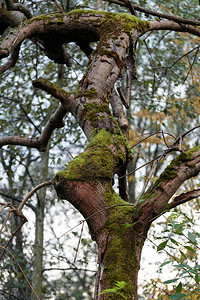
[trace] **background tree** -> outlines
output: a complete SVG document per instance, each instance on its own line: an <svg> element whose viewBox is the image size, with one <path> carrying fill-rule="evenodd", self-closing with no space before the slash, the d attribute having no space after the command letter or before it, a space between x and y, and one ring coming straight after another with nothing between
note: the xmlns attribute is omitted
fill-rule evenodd
<svg viewBox="0 0 200 300"><path fill-rule="evenodd" d="M183 152L159 177L155 183L147 190L147 186L150 176L146 170L147 181L135 205L128 204L128 196L125 179L125 172L132 155L126 139L128 135L128 123L122 105L129 106L131 81L135 80L135 47L139 37L158 29L183 32L199 36L198 22L167 15L159 14L129 3L115 2L128 8L133 15L136 10L161 18L168 19L173 21L159 20L148 22L129 15L83 11L79 10L66 15L58 3L54 2L60 10L60 14L41 16L21 24L24 16L29 19L33 16L26 6L11 3L7 0L6 5L2 5L1 12L2 34L6 35L7 26L20 26L6 37L1 45L1 58L6 57L10 54L10 59L2 67L0 71L4 72L15 64L18 57L19 47L24 39L28 38L51 59L60 65L58 74L62 73L62 64L70 65L69 56L66 52L65 45L72 41L77 43L81 50L89 57L88 68L78 86L78 90L72 89L67 92L46 80L40 79L34 80L34 87L43 89L60 100L61 104L49 121L45 117L46 125L40 122L39 138L33 133L29 139L20 137L4 137L0 140L1 146L12 144L31 147L43 151L47 149L47 143L54 129L63 126L62 120L68 110L72 113L90 142L85 151L68 164L66 171L59 172L54 178L53 182L59 196L71 202L84 216L89 226L92 237L98 243L99 271L97 278L95 295L106 288L113 288L118 281L117 290L101 295L102 299L106 297L115 298L120 296L130 298L137 297L137 276L141 251L151 222L166 210L177 206L199 195L199 189L193 190L169 202L177 190L185 181L199 173L199 151L198 147L189 152L182 142L183 134L173 141L167 141L162 125L174 124L174 120L166 119L166 113L174 114L174 105L178 99L169 99L169 106L166 101L161 107L164 112L163 119L159 117L155 119L157 109L154 103L155 99L163 101L163 97L159 96L160 88L167 91L164 97L165 101L169 98L170 90L165 80L159 80L159 85L155 87L155 81L149 81L146 88L143 80L140 85L141 91L137 97L142 100L144 89L151 94L151 100L140 105L133 107L139 129L144 124L142 134L147 127L151 131L158 132L163 136L167 148L157 159L159 163L152 167L158 172L164 162L160 159L175 151ZM114 91L114 84L120 86L119 82L124 66L127 70L127 86L124 94L118 89L120 96ZM119 196L113 191L112 186L114 174L118 174L119 180ZM145 157L151 158L152 151L148 152L147 143L144 148ZM142 112L148 115L150 110L154 113L143 121ZM98 41L96 50L92 51L90 43ZM32 101L32 111L36 113L35 96ZM155 146L154 156L160 153ZM53 11L53 3L46 8ZM180 99L176 108L181 108ZM189 104L182 101L187 109ZM49 110L53 111L54 107L50 105ZM113 109L109 110L109 101ZM129 120L133 113L129 112ZM39 114L35 113L36 121ZM190 70L193 64L189 63ZM154 78L158 75L154 72ZM131 197L136 198L134 193ZM149 45L147 49L150 54ZM41 75L37 74L36 79Z"/></svg>

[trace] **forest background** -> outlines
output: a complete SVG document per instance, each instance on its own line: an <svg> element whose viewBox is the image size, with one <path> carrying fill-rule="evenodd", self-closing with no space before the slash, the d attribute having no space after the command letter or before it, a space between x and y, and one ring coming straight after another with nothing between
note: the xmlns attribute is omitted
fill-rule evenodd
<svg viewBox="0 0 200 300"><path fill-rule="evenodd" d="M161 159L157 165L153 165L155 157L160 157L173 140L185 134L184 139L180 141L180 148L185 149L199 145L200 134L199 125L200 104L199 95L199 37L186 33L167 30L147 33L138 41L136 60L137 74L131 84L131 88L127 89L127 73L125 69L116 86L122 94L130 93L130 105L125 112L129 125L129 141L133 151L133 159L128 166L128 190L130 202L142 201L141 191L148 181L154 182L164 168ZM31 289L32 286L40 299L92 299L96 270L97 251L95 243L91 239L82 216L67 202L58 198L52 186L38 191L28 200L22 212L28 220L18 231L7 247L8 251L1 258L1 268L0 299L35 299L35 295ZM75 42L65 46L71 58L71 66L53 62L47 57L38 45L33 44L29 39L22 44L18 60L14 68L2 73L0 79L0 137L9 136L21 136L36 137L40 135L45 124L58 106L58 100L33 86L32 82L41 77L45 78L70 92L76 91L78 82L83 76L88 59ZM200 204L197 198L163 215L152 225L142 259L139 295L139 299L198 299L199 289L199 212ZM0 245L4 247L22 220L12 214L4 204L8 202L17 207L21 201L35 186L50 179L84 149L88 143L74 117L70 113L65 116L65 126L54 132L46 152L40 152L35 149L11 145L3 146L0 150L0 166L1 172L0 191L2 212L0 216L2 224L8 219L1 234ZM97 9L109 12L131 13L128 7L118 5L117 1L104 2L100 0L94 1L25 1L21 4L27 7L34 16L60 11L68 12L78 8ZM137 16L145 20L161 19L155 12L177 16L188 19L199 20L199 1L155 1L141 0L133 3L146 9L146 14L137 10ZM181 187L182 192L200 189L199 181L192 178ZM154 269L147 257L149 253L156 257ZM3 39L11 28L0 27ZM176 154L171 153L166 159L170 161ZM190 272L195 276L196 284L191 279ZM119 285L113 292L120 290ZM8 5L9 1L5 1L4 6ZM31 285L25 280L25 275ZM155 173L150 175L153 168Z"/></svg>

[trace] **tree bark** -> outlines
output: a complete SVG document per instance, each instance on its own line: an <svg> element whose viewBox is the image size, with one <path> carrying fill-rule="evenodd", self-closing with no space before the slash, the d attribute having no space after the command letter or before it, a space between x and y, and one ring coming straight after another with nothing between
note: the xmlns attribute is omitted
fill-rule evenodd
<svg viewBox="0 0 200 300"><path fill-rule="evenodd" d="M144 22L134 16L123 14L104 13L91 11L77 10L65 15L60 14L41 16L25 23L23 27L17 29L1 44L0 53L1 59L10 55L18 48L26 37L42 43L44 52L57 63L68 63L68 56L64 49L63 45L71 41L76 42L89 56L90 52L89 42L99 41L96 50L91 53L87 70L80 82L78 92L70 95L63 90L41 79L34 84L60 99L62 110L55 114L63 117L66 111L70 111L74 116L87 137L89 143L84 152L79 155L68 164L65 171L58 172L52 181L59 197L68 201L82 214L88 224L91 235L98 245L98 262L99 266L94 299L137 299L137 277L140 264L141 253L148 230L153 220L162 214L168 208L170 199L185 180L197 175L200 171L200 152L199 148L183 153L166 168L154 185L145 193L141 202L136 206L123 200L112 188L113 179L115 174L120 174L122 169L126 169L128 163L131 159L131 151L125 135L122 131L125 118L116 121L119 110L114 113L110 110L109 101L113 93L114 86L124 67L129 48L134 50L138 38L146 31L160 29L170 29L178 31L186 31L200 36L200 29L191 25L179 24L172 21L151 22ZM43 138L46 146L54 127L50 121L43 133ZM106 294L100 294L103 290L114 288L117 282L125 282L124 287L119 290L117 294L110 291ZM43 219L43 207L40 213ZM174 207L178 205L172 201ZM35 144L39 148L36 140Z"/></svg>

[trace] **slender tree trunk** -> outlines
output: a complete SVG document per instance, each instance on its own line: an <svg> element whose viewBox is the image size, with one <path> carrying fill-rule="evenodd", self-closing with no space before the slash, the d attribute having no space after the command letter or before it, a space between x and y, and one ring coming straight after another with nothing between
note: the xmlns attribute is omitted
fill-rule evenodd
<svg viewBox="0 0 200 300"><path fill-rule="evenodd" d="M36 293L41 300L42 298L42 293L43 271L43 257L44 229L44 220L45 200L46 190L44 189L40 189L38 193L38 201L36 210L35 229L35 238L34 249L33 270L32 285ZM44 153L41 153L41 175L42 181L45 181L48 176L48 167L49 155L49 151L48 151ZM31 300L35 300L35 296L32 292L31 296Z"/></svg>

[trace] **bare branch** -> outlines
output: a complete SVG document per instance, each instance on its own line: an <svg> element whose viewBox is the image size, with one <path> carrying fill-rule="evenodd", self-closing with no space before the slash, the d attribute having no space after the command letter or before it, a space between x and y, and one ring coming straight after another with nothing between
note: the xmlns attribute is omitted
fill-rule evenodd
<svg viewBox="0 0 200 300"><path fill-rule="evenodd" d="M154 11L150 10L140 6L133 3L131 3L131 5L135 11L139 11L145 14L146 15L150 15L165 19L171 20L178 23L194 25L200 25L200 21L188 19L178 17L174 15L167 14L161 13ZM108 2L117 4L129 8L129 4L130 5L127 0L107 0Z"/></svg>
<svg viewBox="0 0 200 300"><path fill-rule="evenodd" d="M23 13L27 19L29 19L33 17L33 16L29 9L24 5L20 3L14 3L10 0L5 0L8 11L19 11Z"/></svg>
<svg viewBox="0 0 200 300"><path fill-rule="evenodd" d="M198 125L194 127L189 130L181 135L181 136L178 137L173 144L173 146L174 146L180 142L183 138L184 137L191 132L197 129L198 128L200 128L200 125Z"/></svg>
<svg viewBox="0 0 200 300"><path fill-rule="evenodd" d="M22 199L20 199L16 197L9 195L8 195L4 193L0 192L0 195L9 199L11 199L20 203L22 202ZM36 212L36 211L35 207L31 204L30 203L26 203L26 206L30 208L35 212Z"/></svg>
<svg viewBox="0 0 200 300"><path fill-rule="evenodd" d="M11 55L8 61L4 65L0 67L0 74L4 73L7 70L15 66L16 63L18 58L20 49L20 45L18 45L13 51L11 54Z"/></svg>
<svg viewBox="0 0 200 300"><path fill-rule="evenodd" d="M122 132L128 137L128 121L125 113L123 108L121 100L116 92L116 91L114 88L110 101L113 112L114 117L116 118Z"/></svg>
<svg viewBox="0 0 200 300"><path fill-rule="evenodd" d="M5 145L19 145L37 149L40 151L46 151L49 140L55 128L60 128L64 126L64 122L63 119L67 111L66 110L63 106L62 104L61 104L50 118L46 125L45 126L39 138L38 139L34 138L21 137L17 136L8 136L0 138L0 147L4 146Z"/></svg>
<svg viewBox="0 0 200 300"><path fill-rule="evenodd" d="M123 93L122 89L119 87L118 86L117 90L121 99L123 104L124 104L125 108L127 108L128 110L129 106L129 101L126 101L130 99L126 99L126 98Z"/></svg>
<svg viewBox="0 0 200 300"><path fill-rule="evenodd" d="M59 8L60 12L65 13L63 9L60 5L56 0L52 0L58 8Z"/></svg>
<svg viewBox="0 0 200 300"><path fill-rule="evenodd" d="M136 147L136 146L144 141L149 138L153 136L154 135L159 134L163 134L161 135L165 134L170 136L174 139L176 139L173 135L167 132L162 131L158 131L156 132L151 133L147 133L144 135L148 134L149 136L146 137L141 140L135 144L130 148L132 148Z"/></svg>
<svg viewBox="0 0 200 300"><path fill-rule="evenodd" d="M150 27L145 31L162 30L170 30L180 32L187 32L193 34L197 36L200 36L200 29L197 27L190 25L188 25L185 21L185 25L184 23L180 23L180 24L173 21L167 20L168 21L161 20L163 21L154 21L150 22Z"/></svg>
<svg viewBox="0 0 200 300"><path fill-rule="evenodd" d="M66 114L67 110L63 107L62 103L57 109L53 115L52 115L47 123L44 128L38 140L40 147L40 151L46 151L47 145L54 130L55 129L64 127L65 123L64 123L63 119Z"/></svg>
<svg viewBox="0 0 200 300"><path fill-rule="evenodd" d="M34 138L32 139L25 137L24 138L17 136L6 136L1 138L0 139L0 147L4 146L5 145L19 145L33 148L37 148L38 149L40 145L39 144L38 139Z"/></svg>
<svg viewBox="0 0 200 300"><path fill-rule="evenodd" d="M175 208L176 207L191 200L199 197L200 195L200 189L196 189L198 190L194 190L189 192L183 193L178 196L174 198L173 202L169 203L169 209Z"/></svg>
<svg viewBox="0 0 200 300"><path fill-rule="evenodd" d="M37 88L41 89L45 91L57 99L59 99L65 108L67 110L72 111L72 106L74 102L74 97L72 93L69 93L67 92L63 89L47 80L43 78L39 78L38 80L33 81L33 83L32 83L35 88Z"/></svg>
<svg viewBox="0 0 200 300"><path fill-rule="evenodd" d="M198 51L200 47L199 45L195 47L190 50L182 55L177 59L169 66L163 67L154 67L154 69L162 69L160 68L170 69L175 65L177 65L175 64L189 54L196 50L198 53ZM196 57L196 54L195 55Z"/></svg>
<svg viewBox="0 0 200 300"><path fill-rule="evenodd" d="M41 272L50 271L56 270L63 271L68 271L66 270L75 271L81 271L88 272L92 272L96 273L98 271L94 270L84 269L73 267L65 268L61 268L57 267L59 268L49 268L43 269L43 271Z"/></svg>
<svg viewBox="0 0 200 300"><path fill-rule="evenodd" d="M24 199L19 206L17 210L18 213L20 214L24 206L28 200L35 192L43 187L50 185L52 185L52 181L46 181L48 182L44 182L35 187L32 191L30 191L26 197Z"/></svg>
<svg viewBox="0 0 200 300"><path fill-rule="evenodd" d="M0 7L1 23L4 23L0 25L3 26L6 25L11 27L13 28L18 26L23 22L24 18L24 14L18 11L8 11L4 6L3 8L0 4ZM3 30L0 32L2 33L5 31ZM5 26L5 30L7 27Z"/></svg>

